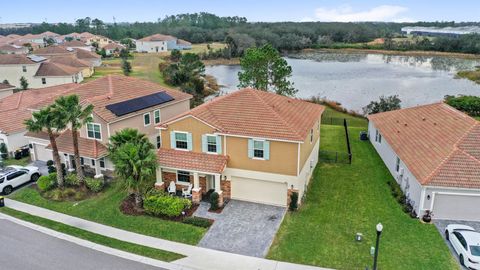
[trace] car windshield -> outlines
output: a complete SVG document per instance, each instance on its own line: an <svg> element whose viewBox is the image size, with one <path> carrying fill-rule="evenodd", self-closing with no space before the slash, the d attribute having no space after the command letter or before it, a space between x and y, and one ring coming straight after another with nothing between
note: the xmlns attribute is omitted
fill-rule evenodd
<svg viewBox="0 0 480 270"><path fill-rule="evenodd" d="M480 246L474 246L472 245L470 246L471 254L474 256L480 256Z"/></svg>

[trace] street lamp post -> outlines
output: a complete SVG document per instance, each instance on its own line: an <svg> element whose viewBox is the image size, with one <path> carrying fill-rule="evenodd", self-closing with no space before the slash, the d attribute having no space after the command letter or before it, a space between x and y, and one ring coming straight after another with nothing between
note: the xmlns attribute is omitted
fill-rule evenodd
<svg viewBox="0 0 480 270"><path fill-rule="evenodd" d="M377 265L378 253L380 237L383 229L383 225L380 223L379 222L376 226L377 236L376 241L376 245L375 249L374 258L373 270L377 270Z"/></svg>

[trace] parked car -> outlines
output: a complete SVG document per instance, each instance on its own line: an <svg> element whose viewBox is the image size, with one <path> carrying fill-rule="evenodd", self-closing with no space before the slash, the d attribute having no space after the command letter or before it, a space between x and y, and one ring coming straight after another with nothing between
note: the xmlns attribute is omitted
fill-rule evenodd
<svg viewBox="0 0 480 270"><path fill-rule="evenodd" d="M464 225L458 224L451 224L446 227L445 233L445 237L452 245L459 257L460 263L464 266L470 269L480 269L480 233L476 231L472 227Z"/></svg>
<svg viewBox="0 0 480 270"><path fill-rule="evenodd" d="M6 195L12 193L13 189L23 184L27 183L31 181L37 181L40 176L39 170L37 167L31 166L24 167L20 166L16 166L12 165L13 166L8 166L0 169L0 190Z"/></svg>

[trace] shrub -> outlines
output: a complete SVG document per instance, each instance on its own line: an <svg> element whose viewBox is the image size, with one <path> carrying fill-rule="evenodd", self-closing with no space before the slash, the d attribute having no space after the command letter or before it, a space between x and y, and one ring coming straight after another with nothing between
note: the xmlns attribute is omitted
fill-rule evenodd
<svg viewBox="0 0 480 270"><path fill-rule="evenodd" d="M87 177L89 178L85 178L85 183L88 189L89 189L94 192L100 192L103 188L104 184L104 180L99 178L100 179L91 178Z"/></svg>
<svg viewBox="0 0 480 270"><path fill-rule="evenodd" d="M53 160L48 160L46 163L47 166L49 167L54 165L54 164Z"/></svg>
<svg viewBox="0 0 480 270"><path fill-rule="evenodd" d="M292 192L291 196L290 197L290 201L289 208L292 212L293 211L297 210L298 206L298 192Z"/></svg>
<svg viewBox="0 0 480 270"><path fill-rule="evenodd" d="M204 218L198 217L185 217L187 218L183 219L182 223L188 224L199 227L206 228L210 227L211 223L210 220Z"/></svg>
<svg viewBox="0 0 480 270"><path fill-rule="evenodd" d="M45 192L51 189L55 186L55 181L52 181L50 175L48 176L41 176L37 181L37 187L41 190L39 191Z"/></svg>
<svg viewBox="0 0 480 270"><path fill-rule="evenodd" d="M451 106L470 115L471 116L480 116L480 97L476 96L460 96L456 97L452 96L446 96L445 98L445 102Z"/></svg>
<svg viewBox="0 0 480 270"><path fill-rule="evenodd" d="M219 203L219 194L217 192L213 192L210 196L210 210L216 210L220 207L218 205Z"/></svg>
<svg viewBox="0 0 480 270"><path fill-rule="evenodd" d="M68 174L65 178L65 184L68 186L79 186L80 184L79 178L78 178L76 174L72 173L70 174Z"/></svg>
<svg viewBox="0 0 480 270"><path fill-rule="evenodd" d="M181 215L183 210L190 208L191 204L190 200L182 198L172 196L160 195L153 195L148 197L144 200L143 204L145 211L149 214L157 216L162 216L162 215L170 217L175 217Z"/></svg>

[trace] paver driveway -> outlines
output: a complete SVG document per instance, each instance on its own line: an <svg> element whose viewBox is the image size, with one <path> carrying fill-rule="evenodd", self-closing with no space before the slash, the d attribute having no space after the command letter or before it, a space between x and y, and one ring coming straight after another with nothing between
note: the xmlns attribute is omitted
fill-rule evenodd
<svg viewBox="0 0 480 270"><path fill-rule="evenodd" d="M202 203L194 215L216 220L200 242L198 246L224 251L240 254L259 257L265 257L286 212L286 208L268 205L240 201L232 200L225 206L221 214L211 213L207 212L209 205L208 203Z"/></svg>

